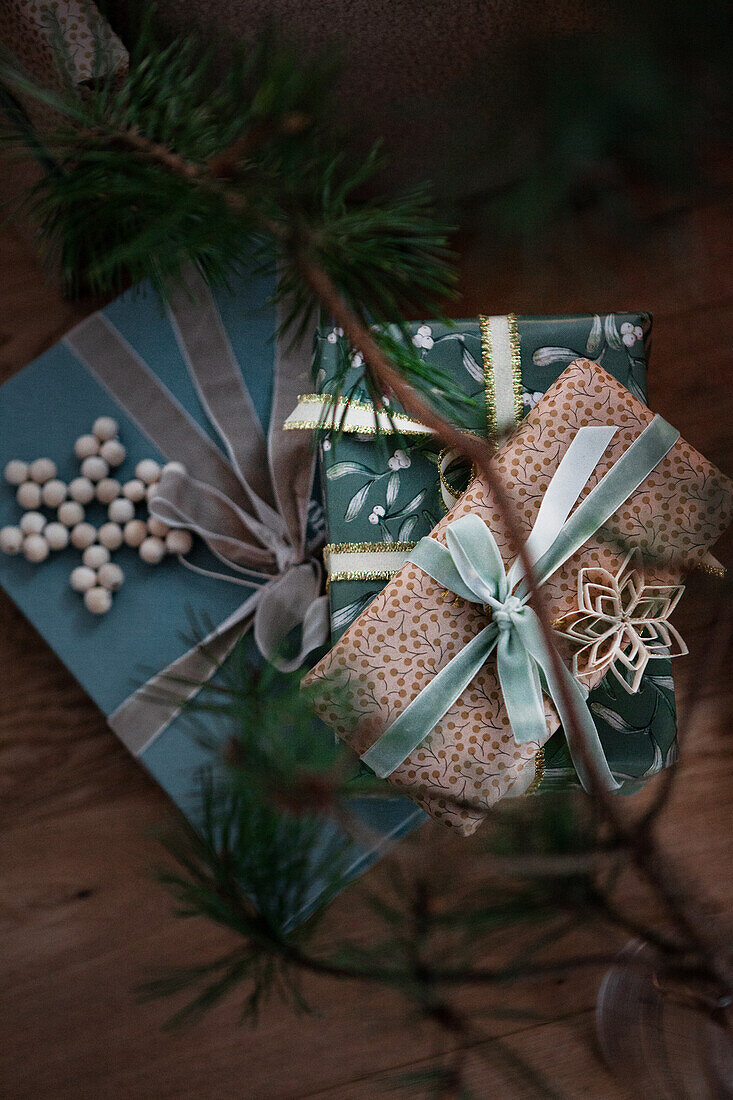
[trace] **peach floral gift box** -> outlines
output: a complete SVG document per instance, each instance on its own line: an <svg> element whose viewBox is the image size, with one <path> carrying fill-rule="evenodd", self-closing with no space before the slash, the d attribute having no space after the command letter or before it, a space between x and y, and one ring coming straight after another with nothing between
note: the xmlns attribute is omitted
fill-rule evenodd
<svg viewBox="0 0 733 1100"><path fill-rule="evenodd" d="M496 454L495 467L518 524L554 629L552 654L536 614L528 584L489 484L479 474L448 514L414 550L403 567L303 682L316 690L316 712L373 770L446 824L470 834L499 799L522 792L533 781L535 756L560 724L569 729L568 704L579 717L584 747L569 746L582 783L589 786L588 765L611 790L616 786L585 703L587 692L611 672L633 692L648 661L685 652L684 644L669 619L682 591L684 573L700 562L729 523L733 509L733 484L596 363L579 359L570 365Z"/></svg>

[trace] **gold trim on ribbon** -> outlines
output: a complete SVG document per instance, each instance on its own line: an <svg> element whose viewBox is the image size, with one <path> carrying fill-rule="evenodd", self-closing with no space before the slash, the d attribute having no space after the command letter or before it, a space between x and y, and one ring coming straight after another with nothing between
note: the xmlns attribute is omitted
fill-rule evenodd
<svg viewBox="0 0 733 1100"><path fill-rule="evenodd" d="M544 746L537 751L534 759L535 765L535 776L525 792L525 797L536 793L544 779L545 773L545 753Z"/></svg>
<svg viewBox="0 0 733 1100"><path fill-rule="evenodd" d="M498 428L498 419L496 399L496 383L491 324L492 318L487 315L479 315L479 319L485 388L485 397L487 416L487 430L489 437L496 436ZM521 340L518 328L518 319L516 314L510 313L504 316L508 330L513 396L513 411L515 423L519 424L524 416L523 392L521 368Z"/></svg>
<svg viewBox="0 0 733 1100"><path fill-rule="evenodd" d="M523 392L521 366L521 349L517 315L511 312L507 316L510 338L512 372L514 391L514 411L517 424L521 423L524 416Z"/></svg>
<svg viewBox="0 0 733 1100"><path fill-rule="evenodd" d="M405 413L393 412L389 409L375 410L374 404L353 397L335 396L327 393L319 394L299 394L296 407L282 426L284 430L337 430L347 433L365 435L390 434L392 424L406 434L433 435L433 431ZM361 425L347 422L345 418L338 417L337 413L347 414L350 409L368 413L374 418L381 418L385 423L379 426L375 423ZM323 414L317 419L299 419L298 408L310 404L319 404Z"/></svg>
<svg viewBox="0 0 733 1100"><path fill-rule="evenodd" d="M365 581L390 580L400 569L402 565L378 567L378 563L371 563L377 567L361 569L342 569L331 572L330 567L331 556L340 554L353 555L406 554L413 550L417 544L413 542L356 542L346 543L327 544L323 551L323 558L326 569L328 584L338 581Z"/></svg>
<svg viewBox="0 0 733 1100"><path fill-rule="evenodd" d="M324 559L332 553L349 553L404 552L408 552L415 548L417 542L355 542L353 543L345 543L327 544L323 550Z"/></svg>
<svg viewBox="0 0 733 1100"><path fill-rule="evenodd" d="M716 565L704 560L703 560L695 564L694 568L709 575L719 578L724 578L727 573L726 567L721 564Z"/></svg>
<svg viewBox="0 0 733 1100"><path fill-rule="evenodd" d="M343 581L371 581L390 580L399 572L399 568L379 570L367 570L339 571L329 575L328 580L329 585L336 582Z"/></svg>
<svg viewBox="0 0 733 1100"><path fill-rule="evenodd" d="M483 368L485 388L485 398L487 421L487 433L490 438L496 434L496 409L493 370L491 334L489 317L485 315L479 315L479 321L481 336L482 364Z"/></svg>
<svg viewBox="0 0 733 1100"><path fill-rule="evenodd" d="M457 501L462 494L468 491L476 477L477 472L475 463L472 463L469 480L463 492L459 492L449 481L444 471L444 463L448 466L452 463L446 463L446 459L454 452L458 456L457 450L452 447L445 447L439 453L437 466L440 483L444 491L441 495L441 502L446 515L450 509ZM453 501L449 508L446 496Z"/></svg>

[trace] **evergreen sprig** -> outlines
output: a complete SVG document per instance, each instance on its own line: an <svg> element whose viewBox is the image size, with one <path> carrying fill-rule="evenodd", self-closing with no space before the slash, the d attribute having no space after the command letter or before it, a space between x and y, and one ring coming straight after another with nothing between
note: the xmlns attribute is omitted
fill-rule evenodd
<svg viewBox="0 0 733 1100"><path fill-rule="evenodd" d="M452 283L444 229L431 218L424 193L379 199L366 194L381 164L377 147L359 155L328 122L335 74L333 61L323 54L307 63L293 48L267 37L249 52L237 52L221 78L214 79L211 55L192 39L178 39L166 46L158 45L148 24L133 51L128 74L117 79L99 62L92 82L56 93L37 86L6 56L0 67L0 79L11 92L34 96L59 112L60 126L46 141L60 171L43 176L28 203L42 221L42 239L60 255L67 287L78 291L80 269L93 290L107 294L148 275L161 284L189 259L200 264L210 282L225 282L230 269L259 249L266 258L287 258L291 242L304 245L350 300L376 321L391 320L407 305L436 307ZM284 278L284 288L302 302L301 281L291 269Z"/></svg>
<svg viewBox="0 0 733 1100"><path fill-rule="evenodd" d="M378 144L364 153L329 121L337 66L325 53L307 62L294 48L267 35L248 51L236 50L222 76L215 73L212 52L185 38L160 46L148 20L132 52L129 71L116 77L104 40L98 42L93 78L81 87L66 79L60 92L37 86L10 57L0 57L0 83L7 95L35 97L54 110L60 123L42 147L47 170L26 198L25 207L38 224L49 263L59 270L67 292L108 296L148 278L164 297L186 264L196 264L209 285L225 284L233 271L278 267L278 300L288 303L282 329L300 334L313 325L314 311L326 305L303 272L315 272L333 288L361 326L385 325L411 313L423 317L442 316L442 303L452 292L454 280L446 228L435 219L425 189L394 196L380 194L377 182L383 159ZM408 340L395 352L394 365L445 408L460 409L467 400L447 377L424 363ZM29 129L14 109L4 139L7 148L29 149ZM56 45L62 74L70 68L61 34ZM367 363L368 386L379 402L382 394ZM33 133L34 155L39 155L39 137Z"/></svg>
<svg viewBox="0 0 733 1100"><path fill-rule="evenodd" d="M448 1089L439 1095L474 1095L464 1078L468 1050L480 1051L480 1058L524 1081L529 1095L555 1096L546 1079L483 1027L492 1020L545 1021L540 1012L520 1009L506 991L577 969L610 966L624 937L631 935L651 946L652 954L638 959L639 967L653 966L654 978L703 1001L718 986L707 962L684 937L641 919L616 896L621 871L628 869L629 852L622 838L613 838L593 803L568 794L502 803L478 835L462 841L461 873L456 876L454 838L438 829L423 831L414 845L409 837L382 864L381 874L350 885L350 905L358 901L372 913L368 940L351 933L352 921L323 928L323 919L360 853L360 836L349 804L354 797L387 793L381 780L363 779L349 750L334 745L331 732L315 721L294 677L282 677L267 669L252 672L250 655L243 641L214 683L204 687L190 706L191 716L212 711L233 730L223 749L211 741L212 765L200 774L197 787L200 803L196 829L181 817L163 841L170 860L158 877L173 895L180 918L205 917L231 934L231 950L198 964L169 969L139 989L141 997L182 1001L169 1026L192 1024L217 1003L233 999L240 1004L240 1022L256 1025L261 1008L275 998L295 1011L314 1011L308 976L373 985L401 995L409 1017L436 1031L455 1049L434 1067L435 1083ZM431 1080L411 1076L393 1079L394 1088L430 1090ZM591 932L600 949L572 947L580 927ZM469 992L481 989L480 1011Z"/></svg>
<svg viewBox="0 0 733 1100"><path fill-rule="evenodd" d="M234 730L223 749L211 742L212 766L201 772L197 785L199 805L195 830L183 818L163 841L172 863L159 873L161 882L173 893L179 917L203 916L234 933L233 951L200 965L173 970L142 987L144 997L189 996L172 1023L190 1022L218 1001L234 994L242 999L242 1020L256 1022L258 1009L268 996L277 995L300 1010L309 1008L300 984L307 973L379 984L402 992L414 1008L432 1018L439 1006L475 983L498 989L556 966L541 956L571 916L573 924L594 911L587 901L593 895L598 824L578 800L536 800L531 816L509 809L473 845L473 875L458 885L448 863L431 864L430 873L410 874L394 860L386 885L373 891L357 886L378 923L367 944L348 936L318 937L321 920L360 854L358 825L350 804L354 798L387 793L383 782L361 774L356 759L342 746L336 749L330 732L315 720L295 681L263 669L244 678L227 667L227 678L203 689L190 707L193 716L213 708ZM506 928L525 929L521 951L511 952L492 968L478 962L496 933ZM249 659L241 642L232 663Z"/></svg>

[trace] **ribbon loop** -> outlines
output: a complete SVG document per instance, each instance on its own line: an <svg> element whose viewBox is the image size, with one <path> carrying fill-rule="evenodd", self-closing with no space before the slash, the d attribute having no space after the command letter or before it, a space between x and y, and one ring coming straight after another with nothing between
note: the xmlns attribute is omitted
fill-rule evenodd
<svg viewBox="0 0 733 1100"><path fill-rule="evenodd" d="M283 672L290 672L300 667L307 654L324 643L328 634L328 598L321 595L321 568L314 560L293 566L262 588L254 618L254 639L260 651L270 663ZM284 645L293 631L300 627L301 631L297 651L289 657L284 652Z"/></svg>
<svg viewBox="0 0 733 1100"><path fill-rule="evenodd" d="M446 529L446 542L453 562L464 584L474 595L476 601L490 604L503 601L507 594L507 580L502 559L493 536L486 526L478 517L468 515Z"/></svg>

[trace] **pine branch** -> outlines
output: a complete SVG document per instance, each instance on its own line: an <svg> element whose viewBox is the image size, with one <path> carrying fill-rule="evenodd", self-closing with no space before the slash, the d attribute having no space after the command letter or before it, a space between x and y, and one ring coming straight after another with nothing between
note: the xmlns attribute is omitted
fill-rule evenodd
<svg viewBox="0 0 733 1100"><path fill-rule="evenodd" d="M182 916L204 915L230 930L241 940L241 949L225 960L169 975L144 987L145 996L167 996L199 986L200 991L172 1022L185 1023L242 984L246 987L242 1018L254 1021L261 1002L278 989L299 1008L308 1007L291 991L298 974L307 973L343 981L363 981L399 990L423 1010L437 990L445 997L474 986L496 988L576 968L608 966L616 954L613 949L546 960L536 954L556 941L548 932L500 965L478 965L482 942L491 943L497 930L541 923L545 928L552 917L564 913L575 923L594 912L605 921L635 932L660 948L665 977L699 989L711 984L712 975L686 940L672 941L623 916L596 884L604 850L595 822L557 813L545 800L536 800L533 829L523 814L521 831L505 818L506 838L495 837L480 853L480 888L458 892L451 874L443 884L431 861L431 881L421 877L396 880L393 905L381 894L370 900L388 933L382 940L375 933L367 946L348 942L318 950L313 947L313 932L339 886L343 864L337 849L314 860L313 813L337 815L333 808L356 792L332 773L333 747L327 737L318 749L318 737L294 690L275 697L266 678L255 677L245 694L238 681L229 712L240 731L225 753L227 774L203 783L204 802L201 835L186 826L182 838L167 847L182 870L162 873L161 880L174 892ZM292 930L290 920L315 882L326 891L312 919ZM314 788L328 797L312 802ZM486 905L487 883L494 902Z"/></svg>
<svg viewBox="0 0 733 1100"><path fill-rule="evenodd" d="M44 177L28 199L51 253L61 257L62 272L72 292L78 285L80 265L94 291L107 294L149 275L163 292L165 281L193 259L210 282L226 282L227 271L256 257L272 266L276 255L297 239L335 279L365 321L390 321L406 308L433 313L453 282L444 230L431 218L424 193L386 199L367 196L381 162L377 147L365 156L344 150L343 137L330 127L326 115L334 77L333 65L320 58L307 65L292 50L268 40L236 63L212 89L209 57L199 57L194 43L183 40L162 49L150 45L118 89L97 81L83 97L73 89L63 96L38 87L6 60L0 64L0 81L26 95L36 95L67 120L48 143L60 172ZM294 272L283 272L281 293L293 296L293 316L308 315L312 303Z"/></svg>

